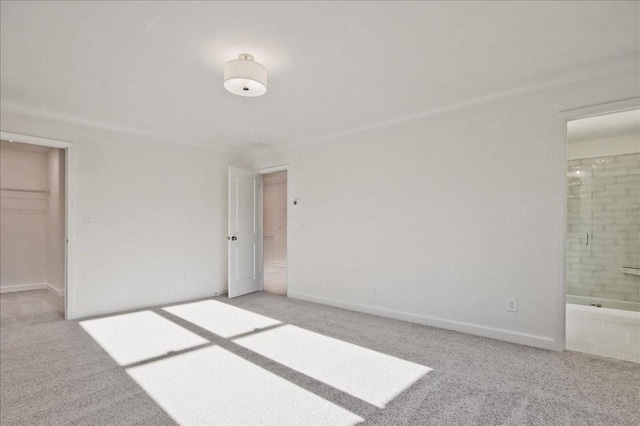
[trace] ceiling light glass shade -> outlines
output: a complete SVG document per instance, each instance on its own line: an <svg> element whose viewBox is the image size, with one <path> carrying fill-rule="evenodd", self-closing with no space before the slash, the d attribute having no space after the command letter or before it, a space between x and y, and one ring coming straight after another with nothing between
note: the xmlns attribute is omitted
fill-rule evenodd
<svg viewBox="0 0 640 426"><path fill-rule="evenodd" d="M224 85L225 89L234 94L247 97L257 97L265 94L267 90L267 71L265 67L255 61L251 55L245 54L241 54L238 59L227 62L224 67Z"/></svg>

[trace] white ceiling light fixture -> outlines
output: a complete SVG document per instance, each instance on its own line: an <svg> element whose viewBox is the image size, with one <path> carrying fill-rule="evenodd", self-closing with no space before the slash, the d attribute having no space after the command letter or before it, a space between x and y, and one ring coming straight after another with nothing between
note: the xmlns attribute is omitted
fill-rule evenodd
<svg viewBox="0 0 640 426"><path fill-rule="evenodd" d="M267 71L264 66L254 61L253 55L247 54L240 54L238 59L227 62L224 67L224 85L225 89L234 94L246 97L255 97L264 95L267 90Z"/></svg>

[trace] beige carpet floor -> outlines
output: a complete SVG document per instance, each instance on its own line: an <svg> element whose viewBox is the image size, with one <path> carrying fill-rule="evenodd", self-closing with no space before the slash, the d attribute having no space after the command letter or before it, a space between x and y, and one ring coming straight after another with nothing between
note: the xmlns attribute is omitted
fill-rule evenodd
<svg viewBox="0 0 640 426"><path fill-rule="evenodd" d="M201 423L256 423L247 404L216 413L216 407L229 406L221 389L237 391L263 415L266 423L326 423L470 425L527 424L640 425L640 364L569 351L558 353L260 293L230 300L223 297L213 299L209 305L154 307L135 317L124 316L100 322L62 320L60 300L42 291L0 295L0 423L4 425L120 424L173 425L177 419L201 419ZM147 329L126 326L128 320L140 317L148 321ZM237 313L236 321L225 322L229 312ZM220 362L219 369L211 369L209 360ZM308 407L292 416L298 405ZM230 381L238 381L237 389L229 388ZM162 349L171 342L174 346L170 351ZM343 369L347 359L353 369ZM308 422L300 414L309 411ZM197 393L187 387L200 386Z"/></svg>

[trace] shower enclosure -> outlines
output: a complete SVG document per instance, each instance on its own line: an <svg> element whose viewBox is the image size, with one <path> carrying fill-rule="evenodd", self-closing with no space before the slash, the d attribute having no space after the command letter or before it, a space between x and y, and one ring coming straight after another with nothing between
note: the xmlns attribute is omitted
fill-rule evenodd
<svg viewBox="0 0 640 426"><path fill-rule="evenodd" d="M567 303L591 305L607 308L640 311L640 153L572 159L568 162L567 261ZM638 146L640 152L640 139L636 139Z"/></svg>

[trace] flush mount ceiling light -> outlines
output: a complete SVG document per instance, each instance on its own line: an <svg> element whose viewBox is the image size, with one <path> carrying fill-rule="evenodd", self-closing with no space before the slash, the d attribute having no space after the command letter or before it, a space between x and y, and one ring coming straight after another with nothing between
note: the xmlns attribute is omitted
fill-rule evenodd
<svg viewBox="0 0 640 426"><path fill-rule="evenodd" d="M227 62L224 67L224 87L230 92L237 95L247 97L257 97L265 94L267 90L267 71L265 67L254 61L253 55L245 54L240 54L238 59Z"/></svg>

